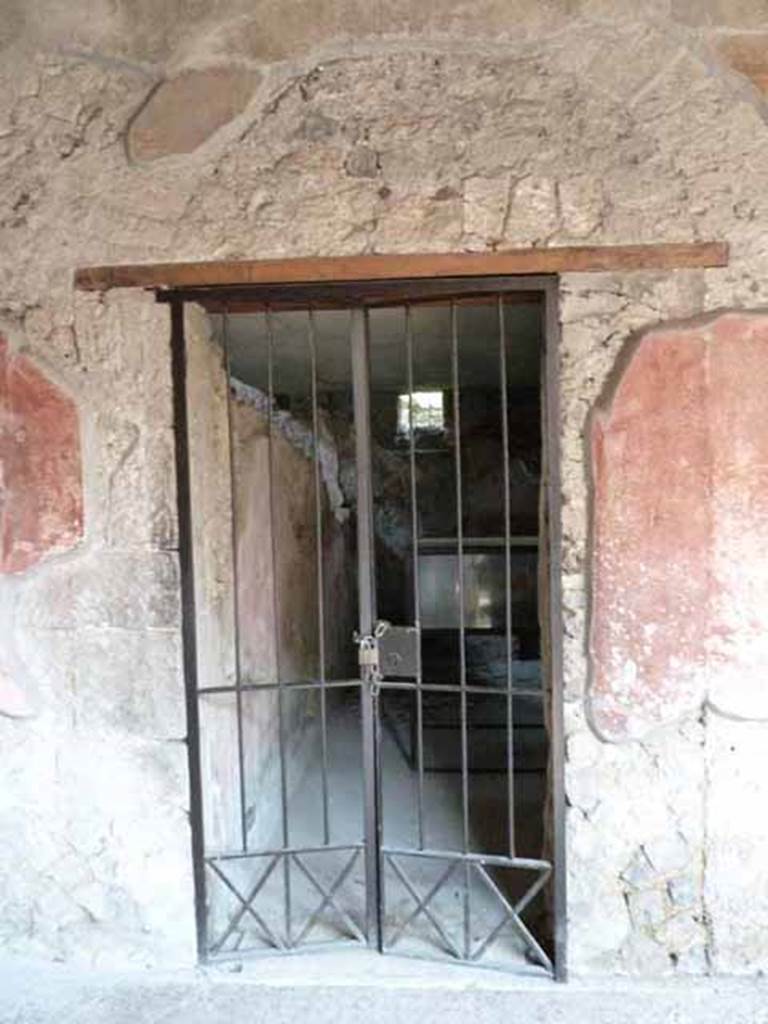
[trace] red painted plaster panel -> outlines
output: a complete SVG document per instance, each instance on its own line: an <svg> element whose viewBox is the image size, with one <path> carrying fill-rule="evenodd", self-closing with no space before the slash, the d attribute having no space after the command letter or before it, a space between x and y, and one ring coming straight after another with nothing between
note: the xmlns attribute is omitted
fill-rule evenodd
<svg viewBox="0 0 768 1024"><path fill-rule="evenodd" d="M709 700L714 707L727 714L747 718L768 718L768 316L747 317L733 314L721 317L712 327L712 339L709 346L710 410L713 485L712 616L713 627L709 639L710 673Z"/></svg>
<svg viewBox="0 0 768 1024"><path fill-rule="evenodd" d="M730 314L690 329L655 330L639 341L607 407L595 415L591 434L594 493L590 707L595 728L608 739L625 740L697 708L709 694L712 703L729 713L758 717L767 700L764 679L768 642L763 638L768 612L768 364L768 317Z"/></svg>
<svg viewBox="0 0 768 1024"><path fill-rule="evenodd" d="M74 403L37 369L28 358L11 354L5 341L0 337L0 573L23 572L49 553L69 549L81 539L83 530L83 509L80 447L77 411Z"/></svg>

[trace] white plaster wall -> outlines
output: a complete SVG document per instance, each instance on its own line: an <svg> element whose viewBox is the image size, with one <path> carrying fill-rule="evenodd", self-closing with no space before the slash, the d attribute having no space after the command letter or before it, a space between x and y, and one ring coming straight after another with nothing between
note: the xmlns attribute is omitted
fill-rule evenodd
<svg viewBox="0 0 768 1024"><path fill-rule="evenodd" d="M566 628L570 960L575 971L756 971L768 967L764 906L766 838L755 810L768 801L768 778L758 754L767 726L695 716L626 747L607 746L593 735L584 716L588 493L585 466L584 421L628 335L650 324L724 306L760 307L768 301L768 131L763 100L748 82L716 61L708 32L768 29L763 4L642 2L622 9L596 2L461 5L442 2L432 10L394 4L360 12L347 5L221 5L201 15L175 3L128 15L125 5L95 5L88 19L72 5L11 3L0 37L8 45L0 62L0 329L79 396L86 467L86 541L82 549L19 578L0 580L0 613L25 685L40 698L37 719L0 722L2 856L4 948L62 957L170 958L191 953L191 918L174 545L165 318L147 296L82 297L72 293L73 267L101 262L478 249L531 244L651 242L720 238L732 243L731 267L712 271L565 276L562 310L564 601ZM127 160L123 138L129 120L164 75L218 61L235 61L262 74L249 107L194 152L138 165ZM115 703L87 699L111 678L133 712L116 720ZM72 899L82 886L92 901Z"/></svg>

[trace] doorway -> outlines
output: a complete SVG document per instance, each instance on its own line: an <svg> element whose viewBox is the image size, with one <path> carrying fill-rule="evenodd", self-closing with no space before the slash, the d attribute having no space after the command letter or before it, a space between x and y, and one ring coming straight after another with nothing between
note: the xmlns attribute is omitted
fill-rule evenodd
<svg viewBox="0 0 768 1024"><path fill-rule="evenodd" d="M210 959L363 944L387 953L453 960L512 970L556 973L562 914L557 805L561 803L558 646L552 621L554 566L552 466L554 447L549 389L554 344L552 279L472 279L206 290L186 296L206 306L226 377L232 613L231 670L219 679L199 678L189 697L199 751L198 856L202 953Z"/></svg>

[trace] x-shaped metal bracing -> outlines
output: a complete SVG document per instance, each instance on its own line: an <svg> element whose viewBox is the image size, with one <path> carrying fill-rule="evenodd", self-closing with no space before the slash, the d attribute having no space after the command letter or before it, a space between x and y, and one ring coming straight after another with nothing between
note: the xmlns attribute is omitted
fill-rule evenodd
<svg viewBox="0 0 768 1024"><path fill-rule="evenodd" d="M210 953L220 952L227 940L238 927L246 912L252 916L267 937L268 941L277 948L285 948L285 944L278 938L253 906L253 902L272 873L279 860L279 856L275 855L271 859L259 878L245 898L214 860L210 859L206 862L208 866L242 905L233 916L223 935L216 942L211 944Z"/></svg>
<svg viewBox="0 0 768 1024"><path fill-rule="evenodd" d="M322 897L322 901L309 917L294 944L299 945L306 937L326 907L332 907L347 926L353 936L364 943L365 937L348 913L340 907L333 897L349 875L357 860L360 850L356 849L332 885L327 890L312 873L297 853L292 854L292 859Z"/></svg>
<svg viewBox="0 0 768 1024"><path fill-rule="evenodd" d="M508 924L513 926L537 961L548 970L552 969L551 961L541 946L521 919L521 914L545 885L551 873L551 866L542 866L537 877L521 898L513 906L480 861L471 861L469 866L476 871L481 880L501 905L504 911L503 917L475 947L470 953L468 959L475 961L480 959ZM422 914L427 918L449 952L458 959L464 958L437 918L432 912L429 905L462 861L458 858L452 861L422 898L416 887L392 854L385 854L385 858L412 898L416 905L407 918L399 924L387 943L387 948L392 949L417 917Z"/></svg>

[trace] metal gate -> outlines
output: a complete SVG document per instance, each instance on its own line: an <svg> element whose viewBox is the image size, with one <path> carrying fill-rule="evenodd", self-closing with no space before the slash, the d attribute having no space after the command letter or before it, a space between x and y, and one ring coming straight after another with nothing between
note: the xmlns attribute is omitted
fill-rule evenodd
<svg viewBox="0 0 768 1024"><path fill-rule="evenodd" d="M551 279L474 279L172 293L174 374L185 653L192 762L193 816L200 953L207 959L345 945L562 975L562 803L557 630L551 627L557 587L553 388L554 291ZM196 411L188 392L189 339L184 337L183 303L192 298L209 309L226 376L227 516L225 526L195 521L206 468L196 467ZM526 488L524 459L513 457L517 380L530 373L543 400L540 477L531 472L530 488L544 496L533 533L520 536L512 499ZM230 571L227 576L229 645L214 667L203 651L212 646L202 575L209 576L226 533ZM534 573L545 638L537 659L520 657L520 634L535 627L516 622L515 585L529 586ZM476 466L490 451L499 464L482 475ZM548 938L523 920L533 909Z"/></svg>

